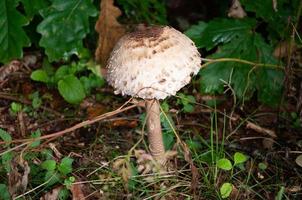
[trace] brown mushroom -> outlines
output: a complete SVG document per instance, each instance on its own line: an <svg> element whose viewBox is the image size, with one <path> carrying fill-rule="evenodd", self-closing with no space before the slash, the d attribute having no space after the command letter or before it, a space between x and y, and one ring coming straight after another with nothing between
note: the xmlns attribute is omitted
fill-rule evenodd
<svg viewBox="0 0 302 200"><path fill-rule="evenodd" d="M116 45L111 54L107 64L107 80L115 89L116 94L128 95L145 99L147 118L148 138L150 151L154 159L162 165L164 165L166 161L160 121L160 113L159 100L171 95L175 95L177 91L190 82L192 75L196 75L200 69L201 59L199 52L192 41L186 36L173 28L166 26L154 26L141 28L136 31L123 36Z"/></svg>

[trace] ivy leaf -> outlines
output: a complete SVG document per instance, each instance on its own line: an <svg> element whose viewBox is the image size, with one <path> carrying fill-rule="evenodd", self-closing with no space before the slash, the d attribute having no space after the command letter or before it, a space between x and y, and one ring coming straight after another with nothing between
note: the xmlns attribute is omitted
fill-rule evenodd
<svg viewBox="0 0 302 200"><path fill-rule="evenodd" d="M16 6L18 6L18 0L1 0L0 3L0 62L5 63L14 58L18 58L22 57L23 53L22 48L30 45L30 41L26 34L22 28L22 26L27 25L28 23L27 19L21 14L16 10Z"/></svg>
<svg viewBox="0 0 302 200"><path fill-rule="evenodd" d="M85 93L84 88L82 84L78 78L73 75L68 75L58 82L58 88L59 92L63 97L66 101L72 104L77 104L81 102L85 97L86 96Z"/></svg>
<svg viewBox="0 0 302 200"><path fill-rule="evenodd" d="M221 43L226 43L239 36L246 35L252 29L255 24L255 21L251 19L237 20L239 19L215 19L211 21L210 21L203 31L199 40L198 41L199 48L203 48L204 47L208 50L210 50L216 46ZM201 29L203 28L204 24L199 24L203 27Z"/></svg>
<svg viewBox="0 0 302 200"><path fill-rule="evenodd" d="M88 18L91 16L96 16L97 12L91 0L68 0L64 1L60 0L53 0L52 5L46 9L42 10L41 15L45 19L38 25L37 30L42 36L42 37L39 43L42 47L44 47L50 61L56 61L62 58L67 59L70 55L74 54L78 54L83 47L82 40L87 34L89 31L89 23Z"/></svg>
<svg viewBox="0 0 302 200"><path fill-rule="evenodd" d="M201 78L200 85L201 92L213 94L223 92L225 83L228 83L234 89L236 97L240 100L249 100L255 91L257 91L259 101L271 105L276 105L280 100L282 93L282 86L284 74L283 71L266 67L255 67L250 65L237 62L218 62L210 64L205 68L200 71ZM261 36L257 34L246 34L222 46L219 51L213 54L210 58L236 58L266 64L278 64L277 60L272 55L272 48L266 44Z"/></svg>

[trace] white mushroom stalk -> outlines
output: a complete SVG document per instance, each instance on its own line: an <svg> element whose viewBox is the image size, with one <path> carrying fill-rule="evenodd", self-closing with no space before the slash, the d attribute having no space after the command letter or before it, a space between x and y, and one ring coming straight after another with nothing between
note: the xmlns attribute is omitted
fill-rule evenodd
<svg viewBox="0 0 302 200"><path fill-rule="evenodd" d="M171 95L175 95L179 90L190 82L192 76L197 74L200 68L201 60L200 54L192 41L185 35L171 27L154 26L150 27L145 27L124 36L119 40L112 52L108 61L107 68L107 80L115 89L115 94L129 95L135 97L141 98L146 100L147 123L149 145L152 156L161 163L165 163L163 157L165 152L162 138L162 134L160 121L159 100L164 99Z"/></svg>

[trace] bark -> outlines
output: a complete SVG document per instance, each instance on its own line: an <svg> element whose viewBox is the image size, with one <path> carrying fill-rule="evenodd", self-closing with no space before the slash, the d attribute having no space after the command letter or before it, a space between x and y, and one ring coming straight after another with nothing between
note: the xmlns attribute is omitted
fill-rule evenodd
<svg viewBox="0 0 302 200"><path fill-rule="evenodd" d="M161 125L160 120L160 112L159 101L157 100L146 100L147 123L148 133L149 147L153 158L161 164L165 164L165 151L163 142Z"/></svg>

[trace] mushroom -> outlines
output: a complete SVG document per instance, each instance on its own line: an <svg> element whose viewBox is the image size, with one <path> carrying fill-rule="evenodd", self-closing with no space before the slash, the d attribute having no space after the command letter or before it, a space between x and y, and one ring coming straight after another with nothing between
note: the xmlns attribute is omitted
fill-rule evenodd
<svg viewBox="0 0 302 200"><path fill-rule="evenodd" d="M107 80L111 86L115 89L115 94L129 95L133 97L138 97L145 100L148 135L149 146L152 157L156 161L161 165L165 165L166 161L160 119L160 107L159 100L164 99L170 95L174 95L183 87L190 82L192 76L197 74L200 68L201 60L200 54L192 41L185 35L171 27L165 26L151 26L149 27L140 27L135 31L124 36L119 40L112 51L107 63Z"/></svg>

